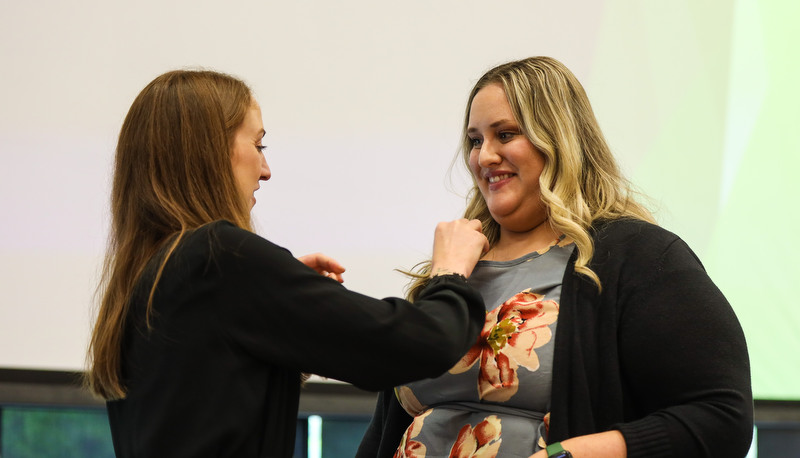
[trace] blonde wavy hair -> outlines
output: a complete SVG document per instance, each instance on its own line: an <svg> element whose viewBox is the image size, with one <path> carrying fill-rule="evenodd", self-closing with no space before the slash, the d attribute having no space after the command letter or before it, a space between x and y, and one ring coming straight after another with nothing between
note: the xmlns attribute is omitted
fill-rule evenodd
<svg viewBox="0 0 800 458"><path fill-rule="evenodd" d="M621 173L600 129L584 89L572 72L558 60L548 57L539 56L502 64L486 72L472 88L467 101L462 134L461 157L467 168L472 144L467 134L471 105L476 94L486 86L497 84L503 87L516 121L524 134L546 160L540 178L541 198L547 209L549 223L557 233L562 233L573 240L577 248L576 271L590 278L601 291L602 286L598 277L588 266L594 253L590 230L597 221L629 218L654 222L654 218L646 208L635 200L637 193ZM473 176L473 186L469 193L464 218L481 220L483 231L492 247L499 241L501 227L492 217ZM427 261L418 265L416 273L407 273L414 278L408 288L407 297L413 301L427 282L431 262Z"/></svg>
<svg viewBox="0 0 800 458"><path fill-rule="evenodd" d="M231 162L231 149L236 131L243 122L253 100L247 84L231 76L211 71L178 70L163 74L147 85L135 99L122 125L116 150L111 197L111 228L99 293L100 305L87 356L89 368L83 381L93 393L108 400L123 398L126 393L121 374L121 347L130 298L147 264L165 246L166 255L161 262L150 290L146 314L149 326L154 292L166 262L185 234L205 224L224 219L251 231L250 209L237 190Z"/></svg>

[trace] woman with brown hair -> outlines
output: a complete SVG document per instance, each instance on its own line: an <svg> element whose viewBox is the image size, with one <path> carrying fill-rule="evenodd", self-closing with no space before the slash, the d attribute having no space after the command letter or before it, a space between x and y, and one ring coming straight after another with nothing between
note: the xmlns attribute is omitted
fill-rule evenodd
<svg viewBox="0 0 800 458"><path fill-rule="evenodd" d="M211 71L173 71L157 77L136 97L122 126L117 147L111 200L112 224L102 286L102 300L89 351L88 386L106 400L117 457L204 456L292 456L302 373L314 373L375 390L442 373L464 353L476 336L484 317L482 299L465 281L487 243L477 221L459 220L437 225L434 243L435 274L414 305L397 297L379 300L348 291L340 285L343 266L321 254L299 258L251 232L250 213L260 181L269 180L271 173L263 154L261 112L248 87L237 78Z"/></svg>
<svg viewBox="0 0 800 458"><path fill-rule="evenodd" d="M630 184L623 178L601 132L581 84L563 64L549 57L534 57L497 66L481 76L469 95L464 121L462 155L474 183L464 217L479 219L491 245L468 280L483 295L487 315L480 337L458 363L442 376L404 384L380 394L375 414L359 449L359 457L608 457L743 457L750 446L753 424L749 363L743 332L729 304L705 272L698 258L679 237L655 225L649 212L635 200ZM429 281L426 266L411 285L409 299L418 299Z"/></svg>

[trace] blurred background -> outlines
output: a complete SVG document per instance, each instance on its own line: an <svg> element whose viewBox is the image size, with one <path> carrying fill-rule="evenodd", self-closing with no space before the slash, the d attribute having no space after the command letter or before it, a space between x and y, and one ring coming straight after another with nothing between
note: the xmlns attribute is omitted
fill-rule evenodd
<svg viewBox="0 0 800 458"><path fill-rule="evenodd" d="M789 0L670 1L604 0L555 2L536 0L412 0L390 3L361 0L284 2L247 0L217 1L142 0L137 2L83 0L67 1L0 2L0 384L8 388L0 406L31 403L30 385L71 385L68 375L81 371L95 308L94 296L108 229L108 197L116 135L133 98L155 76L175 68L207 68L234 74L250 84L262 108L272 179L262 185L253 215L260 234L300 255L322 250L347 266L345 286L375 296L402 296L406 279L393 269L406 269L429 256L435 223L461 216L469 180L460 163L453 165L468 91L482 72L504 61L545 54L563 61L584 84L604 133L626 174L646 196L660 223L688 241L733 306L745 330L751 355L754 394L763 406L796 406L800 399L800 304L794 289L800 276L800 244L797 240L799 184L793 176L800 165L800 87L797 83L800 3ZM11 433L0 432L0 456L14 456L6 445Z"/></svg>

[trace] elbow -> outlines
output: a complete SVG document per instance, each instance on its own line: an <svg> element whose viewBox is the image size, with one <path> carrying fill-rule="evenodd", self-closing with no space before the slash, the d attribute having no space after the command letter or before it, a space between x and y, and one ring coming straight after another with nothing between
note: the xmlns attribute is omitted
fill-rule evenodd
<svg viewBox="0 0 800 458"><path fill-rule="evenodd" d="M460 316L455 319L437 319L419 322L417 327L394 338L387 338L385 343L376 342L372 347L373 354L368 357L363 367L373 368L347 381L358 387L370 391L379 391L414 381L441 376L458 363L476 342L484 323L485 314L481 303L478 313L471 313L469 317ZM391 334L393 330L387 329L387 334Z"/></svg>
<svg viewBox="0 0 800 458"><path fill-rule="evenodd" d="M348 381L359 388L368 391L382 391L414 381L439 377L450 369L466 354L477 335L477 330L473 336L471 332L468 339L461 339L457 340L444 338L435 340L408 342L403 351L403 357L399 360L395 358L382 358L365 365L376 369L371 371L365 371L362 377L351 377Z"/></svg>
<svg viewBox="0 0 800 458"><path fill-rule="evenodd" d="M469 342L458 343L452 342L449 346L440 348L439 351L431 352L428 356L430 359L429 364L433 371L436 372L436 376L440 375L452 368L462 359L469 350L474 341L474 339Z"/></svg>
<svg viewBox="0 0 800 458"><path fill-rule="evenodd" d="M420 346L418 360L422 362L418 367L426 373L418 373L417 379L438 377L454 367L468 352L476 342L479 335L480 328L474 323L470 323L465 332L459 332L457 336L452 335L448 336L444 336L436 342L429 342Z"/></svg>

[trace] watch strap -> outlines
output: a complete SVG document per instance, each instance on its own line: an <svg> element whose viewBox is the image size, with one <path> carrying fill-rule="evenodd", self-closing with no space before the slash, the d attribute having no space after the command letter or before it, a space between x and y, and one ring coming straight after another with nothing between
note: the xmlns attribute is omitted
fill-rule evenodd
<svg viewBox="0 0 800 458"><path fill-rule="evenodd" d="M571 453L565 450L562 446L560 442L555 442L555 443L547 445L546 452L549 458L565 458L572 457Z"/></svg>

